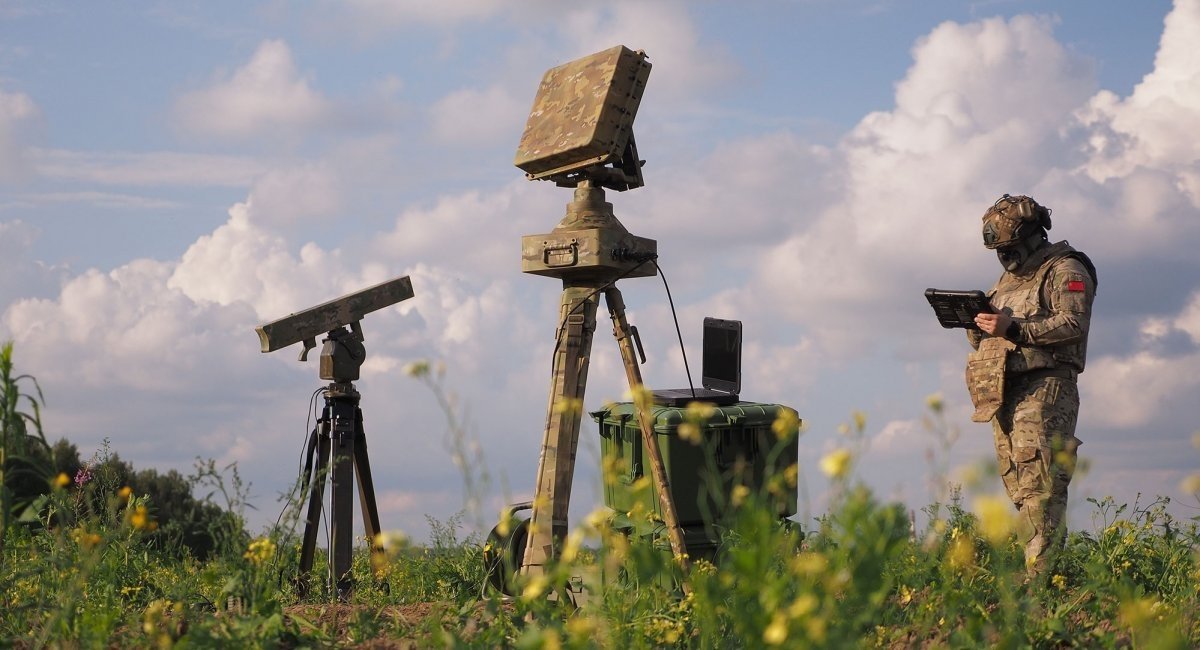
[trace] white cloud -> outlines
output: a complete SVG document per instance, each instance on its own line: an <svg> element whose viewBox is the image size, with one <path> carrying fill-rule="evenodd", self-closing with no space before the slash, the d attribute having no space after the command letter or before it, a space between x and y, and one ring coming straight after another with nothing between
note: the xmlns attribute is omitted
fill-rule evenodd
<svg viewBox="0 0 1200 650"><path fill-rule="evenodd" d="M372 32L386 29L409 28L432 24L445 26L466 20L476 20L488 18L507 6L500 0L458 0L454 2L425 2L418 0L353 0L335 4L337 11L350 13L359 28Z"/></svg>
<svg viewBox="0 0 1200 650"><path fill-rule="evenodd" d="M275 169L257 178L246 202L248 217L256 223L277 226L283 226L322 217L332 217L342 206L342 184L337 172L327 164L309 164L283 169Z"/></svg>
<svg viewBox="0 0 1200 650"><path fill-rule="evenodd" d="M596 8L573 4L561 23L562 37L575 50L567 54L573 58L610 48L615 44L646 51L652 65L670 72L651 72L646 98L661 109L670 107L692 109L687 104L699 94L723 89L739 72L735 57L718 41L705 41L690 15L686 3L673 0L655 2L620 1Z"/></svg>
<svg viewBox="0 0 1200 650"><path fill-rule="evenodd" d="M1189 336L1194 344L1200 345L1200 289L1192 295L1188 303L1179 315L1172 323L1175 328L1184 332Z"/></svg>
<svg viewBox="0 0 1200 650"><path fill-rule="evenodd" d="M361 272L347 270L339 250L328 251L311 242L301 247L298 256L293 256L290 246L284 238L255 224L249 202L237 204L229 210L230 219L209 235L203 236L190 247L164 280L166 286L179 291L191 301L228 306L240 303L251 306L259 319L272 320L309 306L315 305L347 292L383 281L388 278L379 265L363 265Z"/></svg>
<svg viewBox="0 0 1200 650"><path fill-rule="evenodd" d="M1200 131L1200 57L1195 46L1200 34L1200 3L1190 0L1179 0L1166 18L1154 70L1145 76L1128 98L1122 99L1109 92L1099 93L1081 115L1082 122L1098 127L1090 142L1094 155L1084 170L1097 181L1128 174L1140 165L1175 172L1188 180L1193 206L1200 207L1200 194L1196 193L1197 163L1200 158L1200 144L1192 137L1180 137L1181 133Z"/></svg>
<svg viewBox="0 0 1200 650"><path fill-rule="evenodd" d="M310 82L297 71L290 48L282 40L267 40L260 45L248 63L228 76L223 75L208 88L190 92L180 97L175 106L176 117L182 127L197 134L236 138L253 137L263 133L274 135L290 135L328 118L332 110L330 102L310 86Z"/></svg>
<svg viewBox="0 0 1200 650"><path fill-rule="evenodd" d="M453 144L481 147L512 140L513 134L521 132L528 110L528 99L516 100L505 86L494 85L481 89L470 88L458 90L437 101L430 109L433 134L440 141Z"/></svg>
<svg viewBox="0 0 1200 650"><path fill-rule="evenodd" d="M268 168L265 164L252 158L240 156L185 153L164 151L143 153L139 152L89 152L46 149L36 149L31 152L31 162L40 176L61 181L94 183L109 185L204 187L244 187Z"/></svg>
<svg viewBox="0 0 1200 650"><path fill-rule="evenodd" d="M1089 405L1086 416L1090 422L1118 428L1144 428L1172 420L1170 413L1186 411L1200 383L1200 301L1200 287L1174 316L1151 316L1142 320L1138 327L1139 336L1135 350L1124 354L1109 354L1088 362L1084 397ZM1162 350L1156 345L1177 333L1187 336L1193 347L1187 350Z"/></svg>
<svg viewBox="0 0 1200 650"><path fill-rule="evenodd" d="M1165 419L1171 419L1172 406L1186 409L1200 384L1200 354L1167 357L1149 352L1139 352L1126 356L1107 356L1089 362L1082 386L1086 405L1083 417L1091 423L1111 428L1124 428L1143 427Z"/></svg>
<svg viewBox="0 0 1200 650"><path fill-rule="evenodd" d="M420 259L453 266L459 272L488 276L500 269L517 271L520 261L520 239L522 235L550 231L561 219L570 194L541 183L534 183L521 179L512 181L498 190L488 193L471 190L441 197L430 207L414 206L404 209L396 218L392 229L375 237L371 245L373 255L414 263Z"/></svg>
<svg viewBox="0 0 1200 650"><path fill-rule="evenodd" d="M28 143L23 142L22 132L41 115L39 109L29 96L21 92L11 93L0 91L0 181L10 181L19 179L28 173L28 164L26 147Z"/></svg>
<svg viewBox="0 0 1200 650"><path fill-rule="evenodd" d="M93 270L76 277L66 284L57 300L26 300L13 305L7 312L7 325L18 339L24 341L62 341L77 345L93 345L119 358L129 354L148 360L175 346L173 339L178 333L173 324L155 318L163 304L182 298L158 290L165 282L169 269L166 265L146 260L129 264L108 274ZM109 380L108 365L102 357L91 363L72 364L63 368L85 383L96 384ZM127 377L138 388L145 389L177 383L180 378L165 374L147 377L140 372ZM95 327L102 322L106 327Z"/></svg>
<svg viewBox="0 0 1200 650"><path fill-rule="evenodd" d="M65 270L48 266L32 259L29 250L39 235L36 228L20 220L4 222L0 220L0 258L3 270L0 274L0 305L5 305L18 298L41 297L55 292L66 274ZM0 319L0 340L6 339L9 335L5 330Z"/></svg>

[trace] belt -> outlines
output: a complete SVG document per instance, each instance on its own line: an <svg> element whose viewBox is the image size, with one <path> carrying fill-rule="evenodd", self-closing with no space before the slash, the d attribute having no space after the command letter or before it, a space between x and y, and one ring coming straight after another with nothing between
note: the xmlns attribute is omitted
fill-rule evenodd
<svg viewBox="0 0 1200 650"><path fill-rule="evenodd" d="M1011 382L1022 381L1031 381L1051 377L1061 378L1071 380L1075 380L1078 373L1075 369L1067 367L1059 367L1057 368L1046 368L1036 369L1015 375L1009 378Z"/></svg>

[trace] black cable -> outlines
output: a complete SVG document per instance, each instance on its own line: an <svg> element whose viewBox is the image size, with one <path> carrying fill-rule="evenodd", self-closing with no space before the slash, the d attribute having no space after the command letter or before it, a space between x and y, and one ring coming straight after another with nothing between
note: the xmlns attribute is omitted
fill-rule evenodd
<svg viewBox="0 0 1200 650"><path fill-rule="evenodd" d="M291 502L291 498L296 492L296 487L300 489L297 505L299 509L305 500L306 486L310 485L308 474L311 470L311 461L306 465L305 458L311 443L313 436L317 434L316 428L309 426L316 413L316 401L317 395L325 391L327 387L320 387L311 393L306 415L305 434L304 442L300 451L299 464L297 473L298 481L289 494L289 498L281 508L273 529L278 530ZM278 584L282 588L283 574L283 568L279 561L282 554L294 535L294 525L281 540L281 542L277 548L273 562L278 572Z"/></svg>
<svg viewBox="0 0 1200 650"><path fill-rule="evenodd" d="M690 370L682 337L672 296L665 274L656 260L653 260L657 273L661 277L667 296L675 326L688 382L689 389L694 400L696 398L694 387L690 373Z"/></svg>
<svg viewBox="0 0 1200 650"><path fill-rule="evenodd" d="M634 266L623 273L616 278L600 286L587 295L584 299L578 302L562 319L556 333L556 342L551 355L552 364L551 375L553 378L554 372L553 365L555 361L557 353L562 341L567 319L594 296L603 291L611 287L615 286L616 282L630 275L642 266L649 262L653 262L657 258L657 254L640 261Z"/></svg>

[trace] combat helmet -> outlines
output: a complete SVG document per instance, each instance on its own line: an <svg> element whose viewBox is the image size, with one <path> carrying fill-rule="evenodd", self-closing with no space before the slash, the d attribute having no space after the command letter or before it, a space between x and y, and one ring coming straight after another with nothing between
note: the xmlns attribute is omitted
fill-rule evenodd
<svg viewBox="0 0 1200 650"><path fill-rule="evenodd" d="M1039 229L1047 230L1051 228L1051 210L1041 205L1030 197L1022 195L1014 197L1006 193L989 208L982 217L983 224L982 229L984 246L989 249L995 249L1013 245L1024 240Z"/></svg>

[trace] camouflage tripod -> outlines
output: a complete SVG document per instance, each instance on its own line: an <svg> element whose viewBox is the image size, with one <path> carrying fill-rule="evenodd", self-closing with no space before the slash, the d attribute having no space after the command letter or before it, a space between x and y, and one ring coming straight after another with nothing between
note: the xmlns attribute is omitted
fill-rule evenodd
<svg viewBox="0 0 1200 650"><path fill-rule="evenodd" d="M686 574L688 567L686 549L646 400L642 398L642 378L636 351L636 333L626 320L624 301L615 281L622 277L656 275L655 267L646 265L656 257L653 241L630 235L614 216L611 204L604 201L604 190L584 180L576 189L574 201L567 206L567 215L551 234L529 236L523 239L523 268L526 272L563 278L563 284L551 391L526 547L521 562L521 572L527 576L543 574L547 564L556 559L567 530L569 505L599 294L604 293L629 384L637 407L638 419L671 545Z"/></svg>

